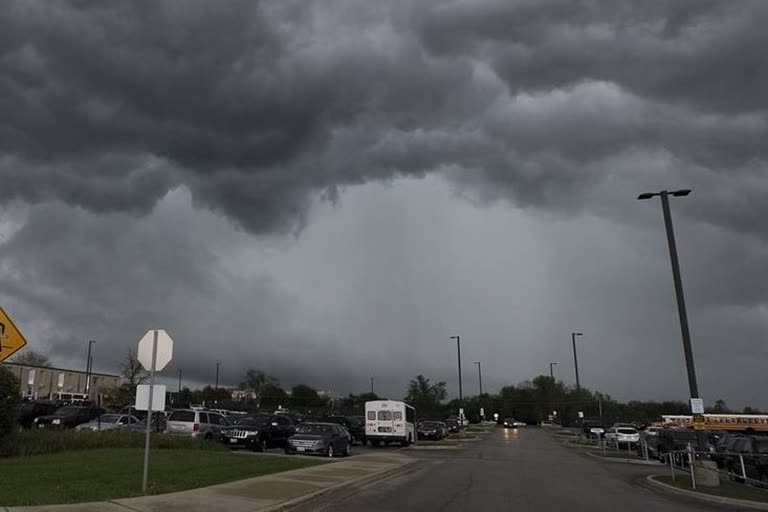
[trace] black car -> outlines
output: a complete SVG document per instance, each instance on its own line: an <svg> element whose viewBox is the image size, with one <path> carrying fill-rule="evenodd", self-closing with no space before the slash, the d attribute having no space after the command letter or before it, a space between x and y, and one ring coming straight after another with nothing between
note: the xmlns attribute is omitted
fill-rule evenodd
<svg viewBox="0 0 768 512"><path fill-rule="evenodd" d="M447 431L441 422L433 421L422 421L416 429L417 439L428 440L441 440L447 435Z"/></svg>
<svg viewBox="0 0 768 512"><path fill-rule="evenodd" d="M353 443L358 442L363 445L366 445L365 427L365 423L358 420L357 418L353 417L339 416L335 415L333 416L329 416L318 418L319 422L335 423L341 425L346 428L349 433L351 434Z"/></svg>
<svg viewBox="0 0 768 512"><path fill-rule="evenodd" d="M294 433L296 428L288 416L283 414L277 415L264 414L245 417L239 420L235 426L222 429L219 440L224 444L233 448L245 447L257 451L262 451L275 446L285 446L287 441Z"/></svg>
<svg viewBox="0 0 768 512"><path fill-rule="evenodd" d="M106 412L103 408L88 406L66 406L58 409L53 414L41 416L34 419L33 423L37 428L46 429L70 429L75 427L80 424L90 422Z"/></svg>
<svg viewBox="0 0 768 512"><path fill-rule="evenodd" d="M732 448L732 452L726 456L725 464L728 472L732 480L742 482L744 473L750 479L759 481L764 486L768 486L768 437L758 436L743 436L735 441ZM743 462L743 474L742 471L742 460Z"/></svg>
<svg viewBox="0 0 768 512"><path fill-rule="evenodd" d="M710 456L710 460L714 461L719 469L724 469L728 458L728 454L733 452L737 441L743 438L745 435L738 433L726 433L720 437L715 447L715 451Z"/></svg>
<svg viewBox="0 0 768 512"><path fill-rule="evenodd" d="M60 408L57 403L49 401L26 401L22 403L18 419L18 423L22 428L29 429L33 427L35 418L42 416L50 415Z"/></svg>
<svg viewBox="0 0 768 512"><path fill-rule="evenodd" d="M455 433L459 432L460 426L458 420L454 419L447 419L445 422L446 427L449 433Z"/></svg>
<svg viewBox="0 0 768 512"><path fill-rule="evenodd" d="M299 453L324 455L328 457L333 457L338 454L345 456L351 455L352 447L352 436L344 427L335 423L323 422L305 422L298 426L295 434L288 441L285 448L287 454Z"/></svg>
<svg viewBox="0 0 768 512"><path fill-rule="evenodd" d="M658 433L658 443L656 447L656 453L659 460L663 462L666 458L667 453L674 452L675 462L680 465L684 465L688 463L688 458L685 452L690 444L694 451L703 452L709 451L711 446L713 452L715 441L711 432L680 428L670 429L665 428ZM700 458L700 453L695 457ZM701 441L702 446L698 446Z"/></svg>

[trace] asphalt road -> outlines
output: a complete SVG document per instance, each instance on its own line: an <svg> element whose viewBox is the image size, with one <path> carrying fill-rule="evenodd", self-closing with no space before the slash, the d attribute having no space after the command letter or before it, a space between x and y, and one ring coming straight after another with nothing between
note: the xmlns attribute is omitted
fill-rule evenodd
<svg viewBox="0 0 768 512"><path fill-rule="evenodd" d="M387 511L397 512L511 510L518 511L621 512L684 512L724 510L723 506L711 507L701 502L667 495L640 485L645 475L664 472L663 467L647 467L595 461L561 445L540 429L530 428L517 431L497 429L480 441L466 444L467 448L459 451L443 452L410 451L414 456L423 459L423 467L415 472L371 485L342 500L326 505L323 509L342 512Z"/></svg>

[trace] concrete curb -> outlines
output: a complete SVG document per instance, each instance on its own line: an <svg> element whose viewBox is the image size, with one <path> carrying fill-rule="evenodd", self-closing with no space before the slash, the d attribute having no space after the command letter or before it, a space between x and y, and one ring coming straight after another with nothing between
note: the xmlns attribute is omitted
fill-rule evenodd
<svg viewBox="0 0 768 512"><path fill-rule="evenodd" d="M605 457L591 453L587 451L583 451L584 454L594 459L606 462L629 464L641 465L650 466L654 466L658 467L661 465L657 462L653 461L647 461L640 459L634 459L626 458L628 459L619 458Z"/></svg>
<svg viewBox="0 0 768 512"><path fill-rule="evenodd" d="M462 444L457 444L455 445L446 445L418 446L414 446L407 449L409 450L419 451L438 450L458 450L464 447Z"/></svg>
<svg viewBox="0 0 768 512"><path fill-rule="evenodd" d="M713 496L694 491L690 491L677 488L654 479L656 475L648 475L645 479L647 485L667 493L683 496L690 497L713 504L732 506L737 506L753 510L768 510L768 503L763 503L746 500Z"/></svg>
<svg viewBox="0 0 768 512"><path fill-rule="evenodd" d="M313 500L327 496L341 490L347 490L364 486L374 481L385 479L398 474L404 474L417 469L421 462L417 458L413 460L397 466L393 468L387 468L377 472L358 478L354 480L340 483L324 489L317 490L287 501L261 509L260 512L269 512L286 511L299 506L304 505Z"/></svg>

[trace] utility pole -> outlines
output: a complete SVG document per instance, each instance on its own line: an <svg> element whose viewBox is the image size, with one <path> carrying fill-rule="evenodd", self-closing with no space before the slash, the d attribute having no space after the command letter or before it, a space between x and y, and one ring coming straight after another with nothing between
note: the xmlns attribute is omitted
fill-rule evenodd
<svg viewBox="0 0 768 512"><path fill-rule="evenodd" d="M550 362L549 364L550 368L550 374L551 378L553 381L554 383L554 376L553 367L558 363L554 362Z"/></svg>
<svg viewBox="0 0 768 512"><path fill-rule="evenodd" d="M374 377L370 377L371 389L371 393L372 395L375 394L374 391Z"/></svg>
<svg viewBox="0 0 768 512"><path fill-rule="evenodd" d="M478 368L479 388L481 398L483 394L482 379L481 366L481 362L477 361L473 363L476 364Z"/></svg>
<svg viewBox="0 0 768 512"><path fill-rule="evenodd" d="M182 370L183 369L179 368L178 373L178 390L179 394L181 392L182 376Z"/></svg>
<svg viewBox="0 0 768 512"><path fill-rule="evenodd" d="M461 361L460 338L460 336L452 336L451 339L455 339L457 341L458 363L459 390L459 399L461 404L463 405L463 395L462 382Z"/></svg>
<svg viewBox="0 0 768 512"><path fill-rule="evenodd" d="M92 346L95 342L95 340L89 340L88 345L87 357L86 364L86 376L85 393L88 400L90 397L91 378L92 368Z"/></svg>
<svg viewBox="0 0 768 512"><path fill-rule="evenodd" d="M572 332L572 337L573 351L575 372L577 391L580 391L580 383L578 365L577 355L576 342L576 336L583 336L583 333L577 332Z"/></svg>
<svg viewBox="0 0 768 512"><path fill-rule="evenodd" d="M216 374L215 389L218 390L219 384L219 370L221 363L222 362L217 362L216 365Z"/></svg>

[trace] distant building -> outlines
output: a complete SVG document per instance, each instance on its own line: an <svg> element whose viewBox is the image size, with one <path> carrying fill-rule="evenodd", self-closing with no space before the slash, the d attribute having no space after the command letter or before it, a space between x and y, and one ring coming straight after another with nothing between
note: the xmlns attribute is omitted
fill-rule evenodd
<svg viewBox="0 0 768 512"><path fill-rule="evenodd" d="M110 395L120 387L122 379L117 375L92 372L90 378L90 388L87 384L88 380L86 372L82 371L4 362L0 366L9 369L14 376L19 380L22 397L32 399L68 400L79 399L83 400L88 399L95 401L101 396Z"/></svg>

